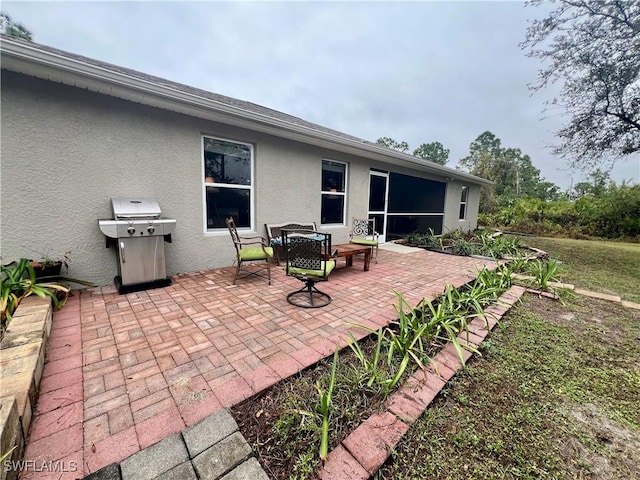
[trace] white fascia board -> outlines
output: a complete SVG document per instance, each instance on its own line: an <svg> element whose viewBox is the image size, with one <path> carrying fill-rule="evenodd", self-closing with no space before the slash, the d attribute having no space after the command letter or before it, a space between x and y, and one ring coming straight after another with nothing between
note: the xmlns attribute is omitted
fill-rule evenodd
<svg viewBox="0 0 640 480"><path fill-rule="evenodd" d="M81 60L40 49L36 44L28 45L3 38L0 47L2 58L2 68L51 81L61 83L120 98L130 101L268 134L372 159L388 164L409 167L441 176L447 180L457 179L476 184L490 185L494 183L479 177L383 147L350 139L226 104L165 85L132 76L126 73L87 63Z"/></svg>

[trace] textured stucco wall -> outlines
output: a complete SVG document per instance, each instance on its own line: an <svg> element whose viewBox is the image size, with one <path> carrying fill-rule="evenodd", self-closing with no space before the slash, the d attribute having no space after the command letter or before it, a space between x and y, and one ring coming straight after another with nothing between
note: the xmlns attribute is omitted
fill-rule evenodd
<svg viewBox="0 0 640 480"><path fill-rule="evenodd" d="M467 224L469 230L477 229L478 225L478 217L480 198L480 193L481 187L478 185L469 185L470 189L469 196L469 201L467 215Z"/></svg>
<svg viewBox="0 0 640 480"><path fill-rule="evenodd" d="M264 224L299 220L320 222L321 159L325 158L348 163L348 180L346 225L321 228L333 234L334 244L347 241L351 218L367 216L370 167L385 168L366 159L149 107L3 70L1 108L1 207L0 255L7 261L24 256L39 259L40 252L55 256L71 251L70 275L104 284L110 283L117 272L115 250L105 248L105 239L97 225L98 218L111 218L109 197L124 196L154 197L158 200L165 216L178 219L172 244L165 244L168 274L231 265L235 254L227 232L205 233L203 223L202 135L251 143L255 153L255 231L264 235ZM451 195L447 202L457 225L459 192ZM443 181L443 178L395 167L391 170ZM468 207L471 219L473 199Z"/></svg>
<svg viewBox="0 0 640 480"><path fill-rule="evenodd" d="M255 204L255 231L264 235L264 224L293 220L320 222L321 158L350 162L348 200L368 195L368 168L361 159L237 128L205 121L3 71L2 75L1 204L0 256L6 261L24 256L39 259L41 253L56 257L71 250L70 275L104 284L110 283L117 272L115 250L105 248L105 239L97 226L97 219L111 217L109 198L113 196L150 196L158 200L165 216L178 220L172 244L165 244L168 274L230 265L235 255L227 232L205 233L203 227L203 199L201 138L203 134L250 143L255 147L255 192L260 201ZM333 234L335 243L347 241L349 227L325 228ZM366 198L349 207L347 219L355 212L366 215Z"/></svg>
<svg viewBox="0 0 640 480"><path fill-rule="evenodd" d="M447 192L445 200L445 216L443 226L443 233L457 229L461 229L465 231L472 230L477 228L477 219L479 204L480 187L460 180L448 181L447 188ZM460 220L459 215L461 193L463 184L469 187L467 197L467 205L466 220Z"/></svg>

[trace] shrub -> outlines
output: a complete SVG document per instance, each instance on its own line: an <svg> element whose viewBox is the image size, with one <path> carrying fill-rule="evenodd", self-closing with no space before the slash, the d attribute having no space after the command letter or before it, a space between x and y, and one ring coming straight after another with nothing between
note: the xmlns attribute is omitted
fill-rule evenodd
<svg viewBox="0 0 640 480"><path fill-rule="evenodd" d="M430 228L426 233L414 232L408 235L405 240L408 245L431 248L442 248L442 243L440 237L434 233L433 229Z"/></svg>
<svg viewBox="0 0 640 480"><path fill-rule="evenodd" d="M608 238L633 238L640 235L640 185L612 184L599 196L585 195L573 201L567 199L547 202L531 198L521 199L505 207L493 214L481 214L479 219L482 224L491 227L526 233L555 236L569 236L582 239L585 235Z"/></svg>
<svg viewBox="0 0 640 480"><path fill-rule="evenodd" d="M472 243L462 238L458 239L454 239L451 246L451 252L457 255L465 256L469 256L475 254L478 250L476 246Z"/></svg>

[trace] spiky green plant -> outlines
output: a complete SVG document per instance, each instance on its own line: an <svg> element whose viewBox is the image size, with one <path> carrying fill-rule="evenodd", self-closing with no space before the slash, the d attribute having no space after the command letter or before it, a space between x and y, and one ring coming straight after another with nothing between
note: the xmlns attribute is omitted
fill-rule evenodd
<svg viewBox="0 0 640 480"><path fill-rule="evenodd" d="M406 242L411 245L430 248L442 248L442 242L439 236L434 233L433 229L429 228L426 233L414 232L410 234L405 237Z"/></svg>
<svg viewBox="0 0 640 480"><path fill-rule="evenodd" d="M464 256L469 256L475 254L477 250L475 245L469 241L463 238L454 239L451 246L451 252L457 255Z"/></svg>
<svg viewBox="0 0 640 480"><path fill-rule="evenodd" d="M399 300L395 307L398 315L398 320L390 324L392 328L388 327L384 330L389 340L388 357L389 365L393 356L397 355L404 359L408 356L412 358L420 367L423 367L423 360L428 347L432 339L429 331L432 323L423 321L426 317L424 307L419 306L413 309L409 305L399 292L393 291Z"/></svg>
<svg viewBox="0 0 640 480"><path fill-rule="evenodd" d="M432 341L439 344L452 343L461 361L464 361L462 348L476 352L477 350L467 345L462 346L458 339L458 335L464 331L468 331L468 322L473 316L466 311L460 308L458 304L458 292L452 285L446 285L444 294L439 297L437 304L426 299L421 304L429 316L430 332L432 336Z"/></svg>
<svg viewBox="0 0 640 480"><path fill-rule="evenodd" d="M447 232L444 236L446 239L455 240L459 239L463 239L465 235L463 231L459 228L455 228Z"/></svg>
<svg viewBox="0 0 640 480"><path fill-rule="evenodd" d="M490 270L485 267L482 268L478 274L474 282L474 286L477 286L486 291L492 293L492 301L496 301L501 293L511 288L514 270L510 264L499 264L494 270Z"/></svg>
<svg viewBox="0 0 640 480"><path fill-rule="evenodd" d="M9 265L0 265L0 276L2 281L0 283L0 311L1 315L0 334L3 334L4 330L12 320L12 316L21 301L25 298L31 295L36 295L42 298L50 298L55 308L59 308L63 306L67 299L70 290L68 286L55 282L50 282L38 280L33 266L29 264L29 260L23 257L19 262ZM58 299L57 292L64 294L62 299Z"/></svg>
<svg viewBox="0 0 640 480"><path fill-rule="evenodd" d="M315 384L320 398L317 410L321 417L321 440L319 450L319 455L322 460L325 460L328 454L329 422L331 411L333 391L335 384L336 373L338 362L338 347L335 348L328 387L325 389L318 383Z"/></svg>
<svg viewBox="0 0 640 480"><path fill-rule="evenodd" d="M559 269L557 261L552 259L547 261L537 260L527 263L525 267L525 272L532 276L537 287L547 292L550 288L549 282L558 282L557 274Z"/></svg>
<svg viewBox="0 0 640 480"><path fill-rule="evenodd" d="M459 310L473 316L485 318L484 308L490 304L496 301L500 294L505 290L496 285L486 285L481 282L476 281L469 286L465 288L457 290L458 293L456 299ZM503 281L504 277L494 272L488 271L497 276Z"/></svg>
<svg viewBox="0 0 640 480"><path fill-rule="evenodd" d="M364 352L352 333L348 333L352 343L348 345L354 353L364 369L367 377L366 387L372 387L376 383L383 387L386 393L388 393L388 387L389 382L383 370L381 370L379 365L381 352L381 348L385 339L384 329L378 329L376 332L376 346L374 352L373 357L369 358Z"/></svg>
<svg viewBox="0 0 640 480"><path fill-rule="evenodd" d="M495 236L489 232L484 231L479 233L478 237L480 241L481 245L479 249L482 255L483 255L498 259L503 258L506 256L516 256L520 250L520 240L517 236L512 238L501 235Z"/></svg>

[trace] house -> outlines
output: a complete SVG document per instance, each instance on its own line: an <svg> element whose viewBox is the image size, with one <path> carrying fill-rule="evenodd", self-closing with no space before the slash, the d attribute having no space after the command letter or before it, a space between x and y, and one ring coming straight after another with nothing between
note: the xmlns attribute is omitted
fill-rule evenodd
<svg viewBox="0 0 640 480"><path fill-rule="evenodd" d="M352 217L373 217L384 241L394 240L413 231L467 229L476 228L480 186L491 182L248 102L226 97L38 44L3 36L0 46L2 71L1 121L1 254L4 261L24 256L36 258L39 251L60 254L71 251L71 275L108 285L116 273L115 252L106 246L96 220L111 217L110 197L152 197L158 200L164 216L178 219L172 242L166 246L167 272L171 274L231 265L235 254L223 220L231 214L241 229L265 235L264 224L288 221L315 221L323 231L332 232L334 244L347 241Z"/></svg>

